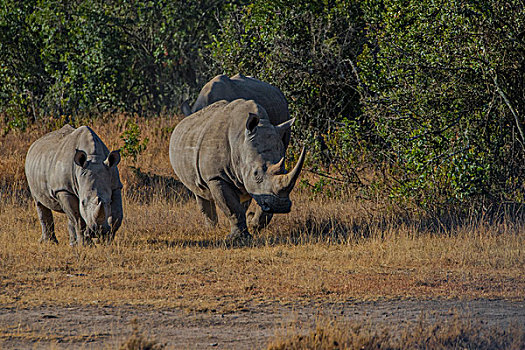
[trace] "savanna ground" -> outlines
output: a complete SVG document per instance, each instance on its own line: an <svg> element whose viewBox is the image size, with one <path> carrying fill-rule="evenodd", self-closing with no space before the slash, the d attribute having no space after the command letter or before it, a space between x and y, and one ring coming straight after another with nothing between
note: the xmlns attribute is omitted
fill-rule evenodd
<svg viewBox="0 0 525 350"><path fill-rule="evenodd" d="M392 348L429 347L462 346L472 348L525 348L525 227L515 212L492 219L474 217L454 224L443 224L387 208L378 200L313 196L309 190L298 185L291 196L294 203L291 214L276 216L268 228L256 234L252 244L239 248L227 248L223 242L230 227L222 215L216 229L206 228L193 200L173 176L168 157L169 135L178 118L158 118L148 120L138 119L142 139L149 138L147 149L135 160L125 157L119 166L125 194L124 199L125 221L112 244L70 248L64 214L54 214L59 245L39 244L40 226L26 187L23 166L28 146L44 133L62 125L59 120L33 126L25 132L12 131L0 137L0 348L149 348L265 348L337 347L358 348L389 344ZM88 122L111 150L121 147L123 142L120 136L126 128L124 115ZM315 176L303 170L303 178Z"/></svg>

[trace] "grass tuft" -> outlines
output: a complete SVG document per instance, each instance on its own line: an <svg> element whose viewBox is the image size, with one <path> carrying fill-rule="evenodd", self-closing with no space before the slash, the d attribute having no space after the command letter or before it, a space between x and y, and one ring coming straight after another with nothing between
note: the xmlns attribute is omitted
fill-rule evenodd
<svg viewBox="0 0 525 350"><path fill-rule="evenodd" d="M384 349L394 350L411 349L468 349L485 350L512 349L516 350L525 348L525 331L523 327L512 326L504 330L497 327L487 328L466 318L457 316L449 321L432 322L422 317L416 324L406 324L399 326L375 324L364 322L345 322L332 319L324 319L318 320L313 328L304 330L300 325L293 325L283 330L272 339L266 349L270 350L301 350L312 349L327 350L332 349L361 350Z"/></svg>
<svg viewBox="0 0 525 350"><path fill-rule="evenodd" d="M120 345L119 350L160 350L165 348L165 345L157 342L157 341L146 338L142 333L138 325L138 321L135 319L131 321L132 329L132 333L128 339Z"/></svg>

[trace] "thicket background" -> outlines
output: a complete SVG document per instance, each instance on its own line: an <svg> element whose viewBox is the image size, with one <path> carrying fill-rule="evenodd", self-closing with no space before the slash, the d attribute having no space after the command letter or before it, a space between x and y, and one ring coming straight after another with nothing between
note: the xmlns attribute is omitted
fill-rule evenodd
<svg viewBox="0 0 525 350"><path fill-rule="evenodd" d="M525 2L520 0L452 1L407 0L403 1L300 0L296 1L261 0L249 1L137 1L74 0L68 1L0 0L0 111L7 129L23 129L30 123L50 117L94 115L125 112L154 117L160 114L177 113L179 104L187 98L194 100L203 84L218 73L252 75L278 86L288 98L292 115L298 118L294 138L309 145L311 171L327 175L310 184L314 190L330 195L351 189L368 198L382 196L403 206L436 211L467 208L481 211L508 202L524 202L525 102ZM140 132L130 123L130 132L140 147Z"/></svg>

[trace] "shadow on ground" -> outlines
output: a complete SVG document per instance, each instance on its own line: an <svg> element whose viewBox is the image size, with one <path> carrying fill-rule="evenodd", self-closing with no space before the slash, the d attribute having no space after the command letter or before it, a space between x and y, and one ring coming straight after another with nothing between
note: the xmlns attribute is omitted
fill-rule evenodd
<svg viewBox="0 0 525 350"><path fill-rule="evenodd" d="M182 239L168 240L148 239L149 244L171 247L231 248L236 247L250 247L255 248L267 246L313 244L319 243L330 244L343 244L357 240L373 238L383 238L393 231L399 231L399 227L404 227L414 235L438 235L453 236L462 230L485 232L500 234L518 232L524 225L523 215L524 209L523 205L513 204L501 207L493 212L475 216L444 215L440 217L420 218L399 216L395 219L389 218L352 218L350 222L335 218L321 218L314 213L308 214L306 218L300 218L294 219L287 229L276 233L271 231L272 225L276 225L275 218L269 225L269 229L263 229L258 232L251 232L253 237L250 241L232 244L224 239Z"/></svg>

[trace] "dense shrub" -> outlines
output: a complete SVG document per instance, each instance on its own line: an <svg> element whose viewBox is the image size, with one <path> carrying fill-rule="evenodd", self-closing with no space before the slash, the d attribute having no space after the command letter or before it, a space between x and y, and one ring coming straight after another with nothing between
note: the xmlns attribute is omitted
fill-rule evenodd
<svg viewBox="0 0 525 350"><path fill-rule="evenodd" d="M456 2L446 1L381 1L357 2L347 1L322 1L285 3L278 1L253 1L244 6L233 7L221 22L221 29L212 46L214 57L227 73L241 72L255 75L280 87L289 99L293 115L299 118L299 131L318 151L315 156L319 164L323 160L340 174L338 180L361 184L356 162L374 163L376 172L386 174L379 187L387 190L391 197L429 208L441 208L474 202L479 207L488 202L522 201L525 140L523 120L525 113L525 9L519 1Z"/></svg>
<svg viewBox="0 0 525 350"><path fill-rule="evenodd" d="M387 160L392 169L393 182L391 194L397 198L414 199L422 206L444 205L470 202L476 198L497 203L508 200L522 200L524 168L523 158L525 141L523 132L525 113L525 8L519 1L507 1L493 0L480 2L423 1L369 1L364 8L368 31L368 42L359 58L360 76L368 90L362 102L365 116L370 119L382 141L377 149L381 160Z"/></svg>
<svg viewBox="0 0 525 350"><path fill-rule="evenodd" d="M161 0L151 1L86 1L5 0L0 8L0 112L10 127L23 128L32 120L49 115L70 115L118 110L149 115L175 110L183 99L194 98L202 85L217 73L253 75L279 87L288 98L292 115L299 120L294 127L295 139L310 145L309 170L328 176L312 187L322 193L334 181L344 189L351 183L364 190L364 194L386 194L404 205L409 202L428 209L448 209L473 203L477 209L507 201L523 202L525 165L525 6L518 0L465 1L322 0L285 2L276 0L229 1L203 0L190 2Z"/></svg>
<svg viewBox="0 0 525 350"><path fill-rule="evenodd" d="M6 0L0 8L0 111L16 126L23 125L28 120L44 116L122 110L144 114L173 110L191 92L197 91L210 74L209 64L205 59L210 55L204 54L206 44L218 24L213 15L223 7L219 0L183 1L128 1L78 0L72 1Z"/></svg>

